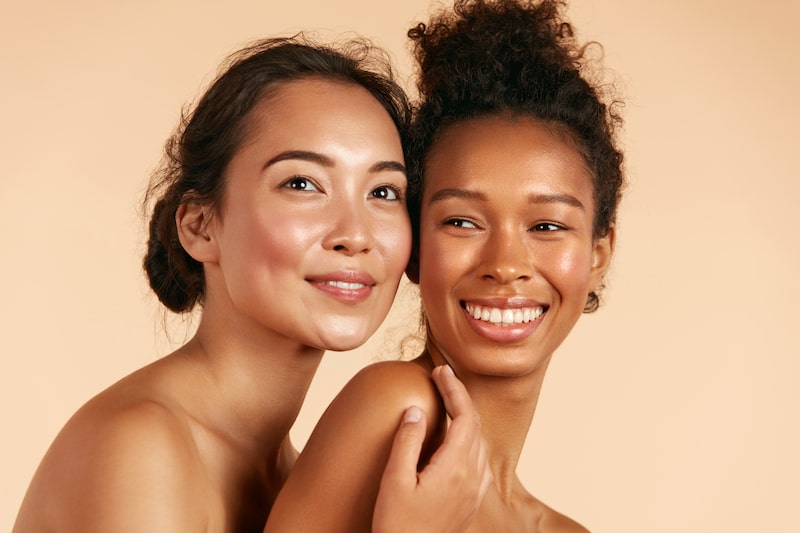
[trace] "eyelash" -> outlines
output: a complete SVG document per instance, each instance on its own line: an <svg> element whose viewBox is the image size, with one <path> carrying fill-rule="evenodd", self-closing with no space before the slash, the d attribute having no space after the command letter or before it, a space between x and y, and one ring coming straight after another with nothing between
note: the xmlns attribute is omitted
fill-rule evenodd
<svg viewBox="0 0 800 533"><path fill-rule="evenodd" d="M567 228L562 225L551 222L541 222L534 225L531 229L531 231L547 232L563 230Z"/></svg>
<svg viewBox="0 0 800 533"><path fill-rule="evenodd" d="M531 227L530 231L537 232L551 232L565 230L565 226L556 223L548 222L540 222ZM444 221L442 224L458 228L473 229L478 227L474 222L461 218L452 218ZM466 227L465 224L471 225L473 227Z"/></svg>
<svg viewBox="0 0 800 533"><path fill-rule="evenodd" d="M320 191L322 189L316 185L311 179L303 176L293 176L282 184L281 187L303 192ZM370 196L377 199L392 202L403 201L402 191L397 187L389 185L382 185L371 191ZM385 196L381 196L382 191L386 191ZM389 198L392 194L395 198ZM301 183L304 186L300 187Z"/></svg>
<svg viewBox="0 0 800 533"><path fill-rule="evenodd" d="M307 192L313 190L320 191L320 188L309 178L302 176L293 176L281 185L282 188L286 188L303 192ZM303 187L297 187L294 185L298 185L303 182L306 185ZM308 188L309 184L311 188Z"/></svg>
<svg viewBox="0 0 800 533"><path fill-rule="evenodd" d="M450 226L458 228L472 229L477 228L477 224L466 219L460 218L452 218L444 221L442 225ZM474 227L466 228L464 224L469 224Z"/></svg>
<svg viewBox="0 0 800 533"><path fill-rule="evenodd" d="M373 198L392 202L399 201L403 200L402 192L399 188L389 185L382 185L373 190L370 194ZM389 191L394 194L395 198L388 198L384 196L379 196L380 191Z"/></svg>

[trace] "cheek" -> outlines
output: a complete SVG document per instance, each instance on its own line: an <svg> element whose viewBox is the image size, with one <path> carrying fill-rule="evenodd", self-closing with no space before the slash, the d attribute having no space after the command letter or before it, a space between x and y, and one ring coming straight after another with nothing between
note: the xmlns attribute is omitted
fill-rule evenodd
<svg viewBox="0 0 800 533"><path fill-rule="evenodd" d="M430 235L421 235L419 255L420 267L419 266L420 288L424 293L433 288L441 287L443 283L449 276L449 269L454 268L456 261L463 257L463 253L458 253L454 254L443 245L441 241ZM446 260L449 256L450 260Z"/></svg>
<svg viewBox="0 0 800 533"><path fill-rule="evenodd" d="M310 216L304 213L282 212L279 217L274 214L262 214L248 218L238 229L243 238L240 253L250 255L254 253L260 261L270 267L291 264L297 264L304 252L311 248L313 243L319 240L320 228L320 217Z"/></svg>
<svg viewBox="0 0 800 533"><path fill-rule="evenodd" d="M375 226L374 235L376 244L381 250L381 255L385 258L387 270L391 272L399 272L399 276L404 272L409 260L411 249L411 231L410 222L407 215L403 214L379 221Z"/></svg>
<svg viewBox="0 0 800 533"><path fill-rule="evenodd" d="M469 239L445 238L435 235L422 235L420 246L419 285L423 303L431 321L435 321L434 315L437 309L446 308L453 304L452 295L458 292L460 288L474 280L473 276L476 266L479 262L479 248L473 245Z"/></svg>
<svg viewBox="0 0 800 533"><path fill-rule="evenodd" d="M592 261L591 250L574 247L567 247L554 251L548 264L552 265L549 274L554 283L564 297L575 293L583 300L588 292Z"/></svg>

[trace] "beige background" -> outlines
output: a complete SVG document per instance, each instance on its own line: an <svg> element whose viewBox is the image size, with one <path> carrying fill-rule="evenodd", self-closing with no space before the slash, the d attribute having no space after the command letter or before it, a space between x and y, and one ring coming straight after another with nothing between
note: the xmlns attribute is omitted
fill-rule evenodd
<svg viewBox="0 0 800 533"><path fill-rule="evenodd" d="M570 12L581 37L600 39L628 97L624 138L631 184L621 212L618 250L604 310L583 319L554 360L519 469L531 492L598 532L799 532L800 450L800 343L797 339L800 296L800 189L797 159L800 69L800 3L769 0L757 4L718 0L574 1ZM426 16L430 1L298 0L287 2L152 0L134 2L2 0L0 28L0 237L2 245L0 315L0 418L3 433L0 460L0 530L9 530L31 474L52 438L74 410L106 385L170 349L161 314L139 271L143 224L136 209L144 186L183 103L197 96L223 56L251 38L306 28L362 32L392 50L404 75L410 74L404 34L411 23ZM406 291L402 305L392 316L388 339L380 335L359 353L327 355L294 434L301 443L329 398L356 369L380 355L390 357L403 333L394 326L415 319L413 291ZM188 326L178 323L170 338L180 343Z"/></svg>

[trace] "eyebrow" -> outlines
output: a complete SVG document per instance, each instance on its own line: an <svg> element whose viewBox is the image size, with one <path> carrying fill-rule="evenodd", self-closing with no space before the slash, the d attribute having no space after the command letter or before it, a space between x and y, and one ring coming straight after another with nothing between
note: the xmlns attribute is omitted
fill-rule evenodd
<svg viewBox="0 0 800 533"><path fill-rule="evenodd" d="M438 191L433 194L428 202L428 206L436 202L442 201L453 198L486 201L487 199L486 195L480 192L456 188L446 188Z"/></svg>
<svg viewBox="0 0 800 533"><path fill-rule="evenodd" d="M586 211L582 202L572 195L556 193L539 193L529 195L528 198L529 203L542 204L564 204ZM470 200L487 201L487 196L481 192L456 188L448 188L439 190L433 194L428 202L428 205L448 199L455 198Z"/></svg>
<svg viewBox="0 0 800 533"><path fill-rule="evenodd" d="M289 160L296 160L305 161L317 164L321 166L330 168L335 166L335 161L331 158L325 155L316 152L300 150L290 150L282 152L269 160L263 167L265 169L279 162ZM369 172L397 171L406 174L406 167L401 163L397 161L380 161L369 167Z"/></svg>
<svg viewBox="0 0 800 533"><path fill-rule="evenodd" d="M529 196L529 202L531 203L548 204L559 203L578 208L584 211L586 210L582 202L572 195L566 194L552 193L554 194L533 194Z"/></svg>

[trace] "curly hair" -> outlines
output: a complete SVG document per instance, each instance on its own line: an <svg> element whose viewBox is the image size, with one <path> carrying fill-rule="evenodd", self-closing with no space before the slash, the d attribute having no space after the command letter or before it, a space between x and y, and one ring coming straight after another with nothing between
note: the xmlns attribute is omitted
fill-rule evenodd
<svg viewBox="0 0 800 533"><path fill-rule="evenodd" d="M211 85L191 112L184 114L176 131L167 141L162 165L153 176L144 200L145 211L153 203L149 227L149 239L143 265L151 287L163 304L174 312L189 312L205 298L205 279L203 266L184 250L178 238L175 216L180 205L188 201L204 203L215 209L220 205L225 190L224 173L233 156L245 140L250 113L258 103L272 95L288 82L313 77L355 84L368 90L388 112L404 142L410 124L411 110L405 93L395 81L388 55L361 38L334 45L318 45L302 34L290 37L261 40L231 55L223 65L224 70Z"/></svg>
<svg viewBox="0 0 800 533"><path fill-rule="evenodd" d="M408 31L417 62L419 101L412 124L411 139L406 148L406 157L409 168L409 208L416 242L419 234L420 201L423 187L425 158L446 128L456 122L487 115L527 116L564 133L580 152L592 174L596 209L593 225L593 237L600 238L606 236L614 224L624 182L622 166L623 157L615 142L615 131L623 122L617 110L622 103L617 100L607 105L601 97L601 86L590 83L587 45L579 45L570 24L563 16L564 2L556 0L456 0L453 11L444 10L434 15L428 24L420 23ZM599 295L593 291L588 297L584 312L593 312L599 305Z"/></svg>

